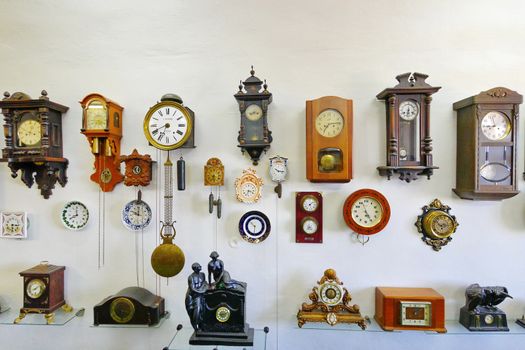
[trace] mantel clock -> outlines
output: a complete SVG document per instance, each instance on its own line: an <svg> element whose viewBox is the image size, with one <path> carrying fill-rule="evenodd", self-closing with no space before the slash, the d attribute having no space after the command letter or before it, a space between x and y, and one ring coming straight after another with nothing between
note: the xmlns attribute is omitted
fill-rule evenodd
<svg viewBox="0 0 525 350"><path fill-rule="evenodd" d="M92 181L98 184L103 192L111 192L117 184L123 181L124 177L120 171L120 144L122 136L122 113L123 107L111 100L97 93L93 93L86 96L80 103L83 109L82 127L81 131L87 138L92 152L95 157L94 167L96 171L89 177Z"/></svg>
<svg viewBox="0 0 525 350"><path fill-rule="evenodd" d="M381 166L377 168L381 176L385 176L389 179L395 174L399 174L399 179L409 182L416 179L420 176L425 176L429 179L437 167L433 165L432 156L432 139L430 135L430 104L432 100L431 95L438 91L441 87L433 87L425 82L428 75L417 73L404 73L395 77L399 83L394 87L385 89L376 96L378 100L384 100L386 105L387 129L386 166Z"/></svg>
<svg viewBox="0 0 525 350"><path fill-rule="evenodd" d="M3 149L1 162L7 162L13 178L18 176L17 172L21 169L21 179L29 188L36 181L42 195L45 199L49 198L57 181L62 187L66 186L68 161L63 155L62 126L62 114L67 111L68 107L50 101L44 89L38 99L33 99L25 93L17 92L11 95L7 92L4 93L4 98L0 103L4 117L5 148Z"/></svg>
<svg viewBox="0 0 525 350"><path fill-rule="evenodd" d="M518 194L516 174L516 148L517 144L519 104L523 103L523 96L512 90L502 87L497 87L454 103L453 107L457 112L457 139L456 188L452 190L461 198L475 200L500 200L512 197Z"/></svg>
<svg viewBox="0 0 525 350"><path fill-rule="evenodd" d="M244 82L240 81L239 90L234 96L239 105L241 123L238 137L239 145L243 154L247 152L251 159L254 166L258 164L262 151L266 152L269 148L272 141L272 134L268 127L267 114L269 104L272 102L272 94L267 90L268 85L255 76L255 72L252 65L249 77Z"/></svg>

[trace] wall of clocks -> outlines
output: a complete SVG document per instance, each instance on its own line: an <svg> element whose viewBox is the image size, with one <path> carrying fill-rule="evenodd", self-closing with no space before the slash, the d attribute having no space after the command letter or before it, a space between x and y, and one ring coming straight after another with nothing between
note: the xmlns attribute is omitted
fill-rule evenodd
<svg viewBox="0 0 525 350"><path fill-rule="evenodd" d="M56 183L48 200L35 185L28 189L19 176L14 180L6 163L0 163L0 212L27 213L30 222L27 239L0 239L0 294L17 311L22 305L21 272L44 259L64 267L67 303L86 306L86 315L63 327L35 327L13 326L0 325L2 346L22 350L36 348L44 341L52 348L162 349L171 338L178 322L190 329L183 302L192 261L207 261L210 251L218 251L228 264L229 273L248 283L247 320L252 327L270 326L268 349L276 349L278 328L279 349L322 348L322 344L347 344L350 338L367 349L425 347L430 335L374 332L335 332L298 329L294 314L325 270L333 267L363 314L373 318L375 286L430 287L444 296L446 319L458 319L468 284L505 285L514 297L499 305L507 314L510 324L525 312L525 281L520 263L525 245L525 181L521 175L525 163L524 122L516 122L512 133L491 136L492 117L482 121L473 137L483 137L483 147L497 138L487 157L479 146L457 142L459 115L452 104L498 87L525 94L524 49L519 43L525 35L524 4L514 0L497 5L487 0L468 2L331 1L257 2L241 0L188 2L161 0L156 5L136 0L101 3L57 1L52 5L32 0L0 3L2 73L0 81L0 93L22 91L37 99L43 96L70 109L61 113L62 157L68 160L66 186ZM185 191L173 190L177 235L174 241L186 255L185 268L175 277L157 279L148 259L160 243L159 222L163 217L163 165L167 154L147 145L143 123L146 113L168 92L177 93L196 115L192 123L197 148L170 151L174 169L182 154L186 163ZM105 194L105 267L97 267L99 185L91 181L94 159L81 129L83 112L79 100L96 91L124 106L120 155L149 154L154 163L150 185L142 188L142 204L138 203L137 189L120 184ZM376 168L388 165L388 133L385 101L375 98L380 91L398 84L395 77L408 71L427 74L426 83L441 89L432 96L428 126L412 115L425 106L425 98L402 105L408 133L416 134L417 127L429 126L432 151L421 155L431 154L434 170L429 181L425 174L407 184L395 172L389 182ZM325 96L337 96L352 100L352 169L350 182L311 182L306 179L306 102ZM93 306L125 288L137 285L136 247L144 239L144 284L138 285L165 299L165 308L172 316L154 334L149 329L104 329L93 327ZM257 165L238 147L242 113L235 97L239 82L250 78L252 65L264 92L264 78L273 97L265 112L272 141L261 154ZM353 192L368 188L380 192L391 206L389 223L364 246L355 240L343 217L344 202ZM473 194L477 189L457 183L456 160L469 146L482 156L468 179L492 178L489 163L506 159L514 182L504 190L506 198L494 201L462 200L452 189ZM435 198L446 204L459 223L451 241L438 252L423 243L415 221ZM322 244L296 243L296 192L322 193ZM432 335L433 348L519 348L525 336L459 335ZM224 184L220 185L221 218L209 213L210 190L218 200L217 187L204 186L203 167L210 158L219 158L224 166ZM242 239L238 222L248 212L264 213L271 229L265 239L256 244ZM261 197L253 203L237 202L235 182L250 166L263 181ZM81 230L70 230L61 223L65 204L75 201L82 203L90 217ZM279 156L287 158L287 175L281 185L281 199L274 190L282 178L269 170L271 158ZM71 225L83 226L83 207L69 209ZM511 117L509 110L488 104L481 108ZM407 157L419 145L409 142L397 157ZM486 191L502 193L490 180ZM1 130L0 149L7 147ZM490 18L499 18L496 31ZM152 120L146 127L156 130ZM307 221L306 230L315 229ZM427 134L419 133L421 143ZM493 118L499 126L499 114Z"/></svg>

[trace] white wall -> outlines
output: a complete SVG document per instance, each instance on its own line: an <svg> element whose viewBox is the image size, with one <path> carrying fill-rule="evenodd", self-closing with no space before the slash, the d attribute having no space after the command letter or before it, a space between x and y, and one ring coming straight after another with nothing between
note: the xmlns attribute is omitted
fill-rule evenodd
<svg viewBox="0 0 525 350"><path fill-rule="evenodd" d="M233 278L248 281L248 321L255 327L271 326L271 349L309 349L318 348L403 349L409 344L430 349L518 347L524 336L482 335L451 335L431 336L420 333L329 332L297 329L294 314L326 267L335 268L365 315L374 316L374 287L380 285L433 287L445 296L447 319L458 319L465 287L471 283L507 286L514 298L500 305L512 320L525 311L525 284L523 277L524 215L523 194L501 202L472 202L459 199L450 191L455 184L456 121L451 103L498 85L525 93L523 66L525 27L523 19L525 7L521 1L251 1L4 1L0 3L0 90L24 91L35 98L45 88L52 100L71 107L64 119L65 156L70 159L68 186L55 189L51 199L43 200L36 188L27 189L19 179L12 179L5 163L0 168L0 210L28 210L31 220L30 238L25 241L0 241L0 295L10 300L15 309L21 306L22 281L17 273L45 259L66 266L66 296L71 305L87 307L86 315L63 327L17 327L0 325L1 348L32 349L160 349L168 342L177 323L189 325L183 302L191 262L207 263L210 250L217 248ZM97 185L89 181L93 159L81 128L81 108L78 101L91 92L99 92L125 106L122 151L128 155L134 149L157 156L142 134L142 121L147 110L166 92L178 93L196 113L197 149L184 152L187 165L187 191L176 193L177 242L186 252L187 265L181 274L160 288L173 317L159 329L98 329L91 327L93 305L124 287L135 285L135 236L120 225L120 208L135 195L133 190L122 185L106 195L107 219L106 267L97 270ZM422 179L410 184L379 177L375 167L385 162L384 104L374 99L382 89L396 85L395 75L410 71L428 73L430 84L444 87L433 97L431 134L434 140L434 163L440 167L430 181ZM254 206L235 202L233 180L251 163L240 155L236 140L239 124L238 106L233 97L240 79L247 78L252 63L259 78L266 78L274 98L269 110L269 124L275 138L269 153L290 157L290 179L284 185L283 199L277 200L267 173L268 154L256 170L266 178L263 200ZM326 95L336 95L354 99L354 180L348 184L311 184L305 180L305 100ZM352 192L365 186L384 192L393 210L389 226L364 247L352 241L341 215L344 199ZM449 205L461 224L451 243L438 253L422 243L414 225L421 207L437 197ZM314 190L324 192L324 244L300 245L294 243L294 190ZM202 167L210 156L220 156L226 168L223 218L217 222L207 211L208 189L203 186ZM262 210L269 216L274 230L268 240L256 247L243 242L235 249L228 242L237 235L238 218L247 210ZM93 215L86 230L71 233L61 226L58 213L67 200L83 200ZM155 292L155 278L148 261L158 233L152 225L145 233L146 287ZM523 142L519 140L517 168L520 180L524 165ZM144 191L144 199L155 207L155 182ZM278 341L275 320L278 312Z"/></svg>

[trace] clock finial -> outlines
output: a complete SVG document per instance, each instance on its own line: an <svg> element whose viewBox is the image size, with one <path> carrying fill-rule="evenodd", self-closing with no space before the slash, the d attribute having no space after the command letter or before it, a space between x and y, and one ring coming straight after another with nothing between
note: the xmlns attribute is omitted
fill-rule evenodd
<svg viewBox="0 0 525 350"><path fill-rule="evenodd" d="M266 79L264 79L264 83L263 88L264 88L264 92L267 92L267 88L268 86L266 82Z"/></svg>
<svg viewBox="0 0 525 350"><path fill-rule="evenodd" d="M242 85L242 80L240 80L240 83L238 87L239 87L239 93L242 93L243 83Z"/></svg>
<svg viewBox="0 0 525 350"><path fill-rule="evenodd" d="M5 91L3 95L4 95L5 99L9 98L10 97L10 93L7 91Z"/></svg>
<svg viewBox="0 0 525 350"><path fill-rule="evenodd" d="M41 95L40 99L45 100L49 100L49 98L47 96L48 94L46 90L42 90L41 93Z"/></svg>
<svg viewBox="0 0 525 350"><path fill-rule="evenodd" d="M251 76L254 76L255 73L253 65L251 65L251 69L250 72Z"/></svg>
<svg viewBox="0 0 525 350"><path fill-rule="evenodd" d="M412 72L408 78L408 81L410 85L411 86L415 86L416 80L414 76L414 72L413 74Z"/></svg>

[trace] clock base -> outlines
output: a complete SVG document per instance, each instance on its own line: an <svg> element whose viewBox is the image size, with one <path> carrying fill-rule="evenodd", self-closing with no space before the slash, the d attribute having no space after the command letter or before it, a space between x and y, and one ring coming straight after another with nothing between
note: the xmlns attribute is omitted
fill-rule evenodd
<svg viewBox="0 0 525 350"><path fill-rule="evenodd" d="M189 345L213 345L236 346L253 346L254 334L254 329L250 328L248 324L245 324L245 332L234 333L220 332L211 332L195 331L191 337L189 341Z"/></svg>
<svg viewBox="0 0 525 350"><path fill-rule="evenodd" d="M516 190L512 190L503 192L481 191L477 191L461 189L454 188L453 191L457 196L463 199L474 200L497 201L513 197L517 195L520 191Z"/></svg>
<svg viewBox="0 0 525 350"><path fill-rule="evenodd" d="M509 331L506 315L503 311L496 307L492 306L479 306L470 312L466 306L465 306L460 309L460 323L470 331Z"/></svg>

